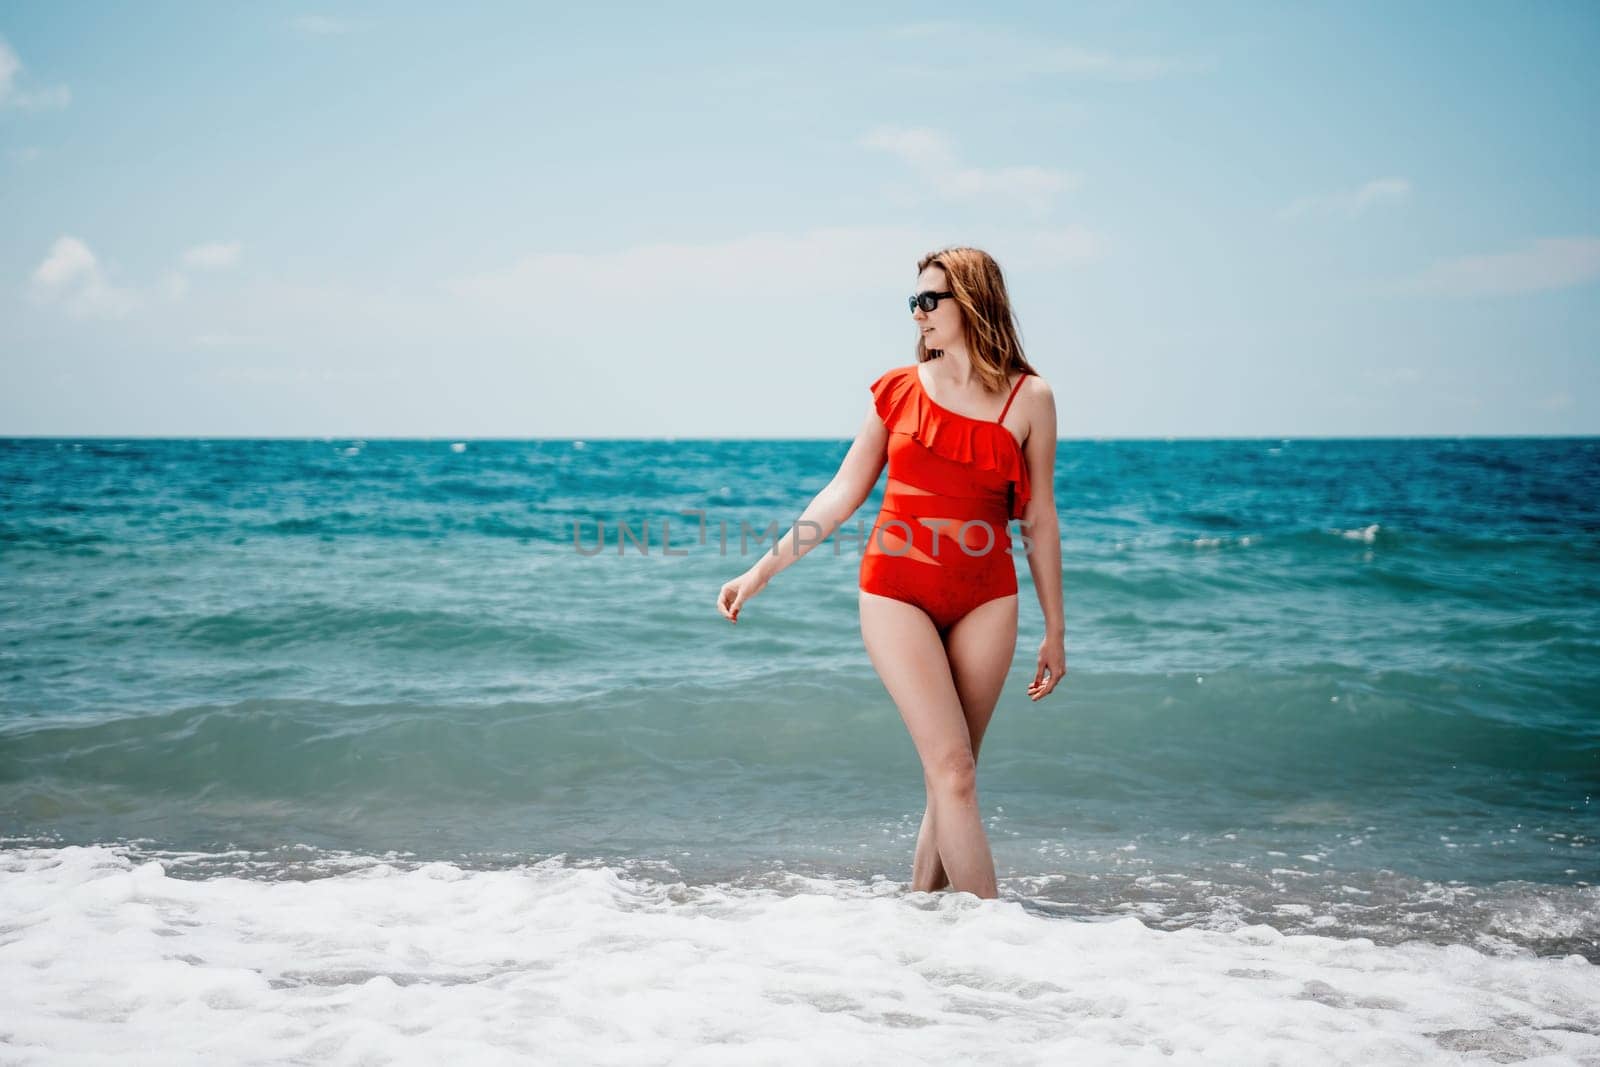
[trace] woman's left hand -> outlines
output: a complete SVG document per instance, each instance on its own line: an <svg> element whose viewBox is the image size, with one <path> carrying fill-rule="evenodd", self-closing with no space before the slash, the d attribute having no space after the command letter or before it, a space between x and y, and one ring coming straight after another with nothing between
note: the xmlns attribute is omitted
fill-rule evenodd
<svg viewBox="0 0 1600 1067"><path fill-rule="evenodd" d="M1066 672L1066 659L1064 638L1054 638L1047 635L1041 644L1038 655L1038 665L1035 676L1028 689L1030 700L1037 701L1052 692Z"/></svg>

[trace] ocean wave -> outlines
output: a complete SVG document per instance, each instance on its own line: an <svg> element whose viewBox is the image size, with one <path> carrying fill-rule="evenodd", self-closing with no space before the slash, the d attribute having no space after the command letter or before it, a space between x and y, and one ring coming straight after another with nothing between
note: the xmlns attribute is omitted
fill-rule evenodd
<svg viewBox="0 0 1600 1067"><path fill-rule="evenodd" d="M1555 959L1487 955L1470 947L1287 935L1267 924L1159 931L1130 916L1094 920L1050 918L1020 900L908 893L902 885L776 875L772 884L683 885L610 866L575 866L551 859L493 871L375 859L313 881L171 877L167 863L104 847L0 851L0 912L8 916L8 951L0 957L10 1043L58 1058L101 1058L131 1046L165 1046L177 1032L207 1060L300 1059L308 1048L333 1063L398 1058L586 1062L644 1051L653 1062L696 1057L712 1045L733 1046L740 1062L815 1063L822 1049L870 1060L1001 1060L1007 1063L1253 1061L1267 1045L1295 1063L1457 1062L1462 1055L1583 1061L1600 1054L1600 970L1576 955Z"/></svg>
<svg viewBox="0 0 1600 1067"><path fill-rule="evenodd" d="M447 653L466 651L482 656L514 656L527 663L552 662L585 646L561 629L529 620L519 623L499 621L482 613L436 609L343 605L314 601L287 605L275 604L182 620L147 616L145 621L158 621L176 629L178 637L191 645L222 650L281 649L337 642L344 646Z"/></svg>
<svg viewBox="0 0 1600 1067"><path fill-rule="evenodd" d="M112 538L94 531L69 529L65 527L32 523L0 523L0 543L16 546L35 546L47 548L74 548L107 544Z"/></svg>

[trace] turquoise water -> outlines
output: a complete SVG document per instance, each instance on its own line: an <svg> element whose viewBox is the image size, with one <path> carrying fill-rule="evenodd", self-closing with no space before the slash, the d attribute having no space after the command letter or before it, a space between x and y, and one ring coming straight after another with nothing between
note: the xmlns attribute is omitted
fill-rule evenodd
<svg viewBox="0 0 1600 1067"><path fill-rule="evenodd" d="M924 794L914 748L860 646L855 589L858 546L824 544L777 578L731 628L714 610L717 587L745 568L738 529L788 525L837 468L847 441L313 441L30 439L0 442L0 845L13 850L105 844L186 877L313 878L361 857L499 870L542 859L693 886L780 886L796 875L842 885L907 880ZM1058 465L1070 675L1048 700L1025 699L1042 624L1025 563L1018 660L983 749L978 787L1004 897L1043 917L1135 917L1153 929L1267 927L1393 944L1412 939L1600 960L1600 448L1594 440L1063 441ZM870 526L877 493L855 518Z"/></svg>

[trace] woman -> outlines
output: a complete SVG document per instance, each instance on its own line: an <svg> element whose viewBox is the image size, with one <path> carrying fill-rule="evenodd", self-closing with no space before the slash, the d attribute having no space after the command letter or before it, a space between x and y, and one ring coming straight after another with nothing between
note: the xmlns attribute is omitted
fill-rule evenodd
<svg viewBox="0 0 1600 1067"><path fill-rule="evenodd" d="M887 371L872 384L873 402L837 474L794 523L814 532L802 540L791 530L747 571L721 587L717 608L729 622L773 577L844 523L865 502L886 462L890 468L883 505L861 559L859 603L863 640L870 659L906 723L923 766L927 800L913 866L912 890L936 891L946 886L987 898L997 897L994 865L977 804L975 770L979 748L1016 651L1018 596L1008 519L1018 519L1046 625L1029 697L1036 701L1054 690L1066 670L1059 528L1053 493L1057 422L1053 394L1024 358L1000 268L988 254L962 246L933 253L921 259L912 314L919 332L915 364Z"/></svg>

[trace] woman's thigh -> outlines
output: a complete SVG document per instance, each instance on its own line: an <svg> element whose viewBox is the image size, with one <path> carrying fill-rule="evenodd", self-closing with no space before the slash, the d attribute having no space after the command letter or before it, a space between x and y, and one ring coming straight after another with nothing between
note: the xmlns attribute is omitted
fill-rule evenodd
<svg viewBox="0 0 1600 1067"><path fill-rule="evenodd" d="M1019 596L1013 594L991 600L977 606L956 622L945 636L944 643L956 691L962 707L975 759L985 733L991 720L1014 659L1017 636Z"/></svg>
<svg viewBox="0 0 1600 1067"><path fill-rule="evenodd" d="M960 770L974 761L968 728L943 641L930 617L916 605L860 590L860 616L863 641L872 664L900 712L925 769Z"/></svg>

